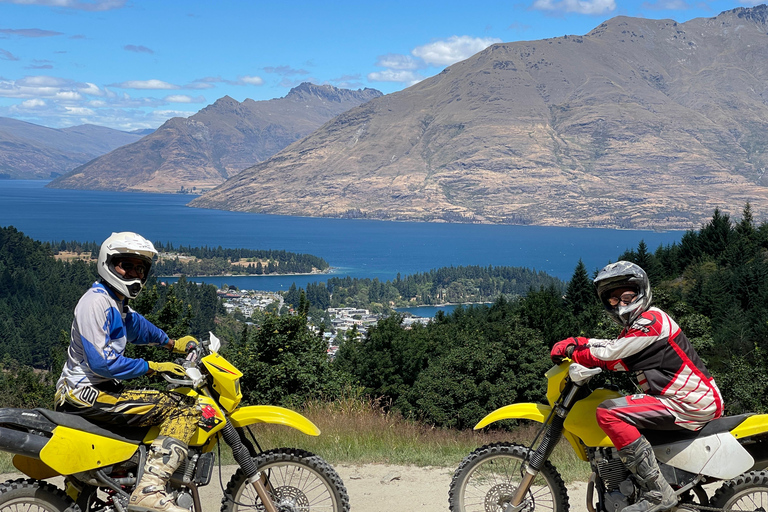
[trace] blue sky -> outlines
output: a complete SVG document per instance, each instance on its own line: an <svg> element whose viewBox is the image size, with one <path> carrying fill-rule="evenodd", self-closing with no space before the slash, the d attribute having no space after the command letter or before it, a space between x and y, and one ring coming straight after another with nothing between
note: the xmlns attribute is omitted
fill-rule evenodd
<svg viewBox="0 0 768 512"><path fill-rule="evenodd" d="M354 89L370 87L388 94L405 88L495 43L585 34L605 20L621 15L685 22L696 17L712 17L726 10L762 3L748 0L613 0L403 1L367 2L363 1L161 0L0 0L0 115L56 128L93 123L121 130L156 128L172 116L189 116L223 96L264 100L285 96L293 86L305 81Z"/></svg>

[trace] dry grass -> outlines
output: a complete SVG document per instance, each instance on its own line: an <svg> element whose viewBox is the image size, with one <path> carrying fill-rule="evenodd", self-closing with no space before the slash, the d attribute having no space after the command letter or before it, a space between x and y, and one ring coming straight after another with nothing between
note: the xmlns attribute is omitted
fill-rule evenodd
<svg viewBox="0 0 768 512"><path fill-rule="evenodd" d="M299 411L315 423L321 430L321 436L308 436L292 428L277 425L259 424L252 427L252 432L263 449L288 446L302 448L317 454L334 464L359 464L376 463L400 465L431 466L455 468L472 451L486 444L505 441L529 445L537 433L539 424L532 424L516 428L512 431L461 431L431 427L408 420L396 413L388 412L380 402L355 399L346 399L330 403L314 402L308 404ZM588 479L589 466L575 456L567 442L562 441L551 458L566 482ZM0 472L15 472L8 454L0 453ZM233 463L230 453L222 447L223 463Z"/></svg>
<svg viewBox="0 0 768 512"><path fill-rule="evenodd" d="M255 425L251 430L264 449L280 446L295 446L314 452L333 463L348 463L355 464L378 463L424 466L457 467L463 458L472 451L486 444L504 441L530 445L541 425L533 424L518 427L512 431L461 431L432 427L408 420L396 413L386 411L379 402L349 399L326 403L314 402L305 406L300 412L313 421L321 430L321 436L311 437L289 428L272 425ZM564 440L555 451L552 460L567 481L587 479L590 466L576 457L569 445Z"/></svg>

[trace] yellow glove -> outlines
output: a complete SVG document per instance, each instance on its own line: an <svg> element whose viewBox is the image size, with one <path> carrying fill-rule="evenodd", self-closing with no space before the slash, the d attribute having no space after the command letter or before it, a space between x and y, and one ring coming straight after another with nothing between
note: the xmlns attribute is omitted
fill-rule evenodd
<svg viewBox="0 0 768 512"><path fill-rule="evenodd" d="M182 377L186 376L185 370L182 366L172 362L156 362L148 361L149 368L152 372L165 373L171 374Z"/></svg>
<svg viewBox="0 0 768 512"><path fill-rule="evenodd" d="M192 336L185 336L174 341L174 345L173 350L174 353L187 353L187 346L191 343L198 344L198 340Z"/></svg>

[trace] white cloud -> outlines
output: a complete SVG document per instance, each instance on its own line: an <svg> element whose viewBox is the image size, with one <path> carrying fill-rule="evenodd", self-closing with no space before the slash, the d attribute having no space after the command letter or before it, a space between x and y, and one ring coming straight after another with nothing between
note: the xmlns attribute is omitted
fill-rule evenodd
<svg viewBox="0 0 768 512"><path fill-rule="evenodd" d="M399 54L388 54L377 57L378 59L375 65L381 67L400 70L413 70L424 66L411 56Z"/></svg>
<svg viewBox="0 0 768 512"><path fill-rule="evenodd" d="M45 101L38 99L31 99L24 101L20 104L21 108L28 109L35 109L43 107L47 105Z"/></svg>
<svg viewBox="0 0 768 512"><path fill-rule="evenodd" d="M616 4L615 0L535 0L531 8L535 9L548 11L571 12L592 15L602 15L616 10Z"/></svg>
<svg viewBox="0 0 768 512"><path fill-rule="evenodd" d="M95 96L102 96L106 93L99 88L99 87L92 83L85 83L78 87L78 90L80 93Z"/></svg>
<svg viewBox="0 0 768 512"><path fill-rule="evenodd" d="M389 69L384 71L368 73L367 77L369 81L380 82L395 82L408 84L409 86L421 81L424 77L412 71L404 70L393 70Z"/></svg>
<svg viewBox="0 0 768 512"><path fill-rule="evenodd" d="M60 91L55 94L54 98L58 100L69 101L78 101L82 99L82 96L78 93L74 91Z"/></svg>
<svg viewBox="0 0 768 512"><path fill-rule="evenodd" d="M148 80L133 80L127 81L117 84L113 84L113 86L126 89L158 90L167 90L180 89L179 86L161 80L153 79Z"/></svg>
<svg viewBox="0 0 768 512"><path fill-rule="evenodd" d="M155 110L150 113L149 118L157 120L161 124L169 119L173 117L190 117L198 112L185 111L177 110Z"/></svg>
<svg viewBox="0 0 768 512"><path fill-rule="evenodd" d="M206 98L181 95L171 95L167 98L144 96L133 97L125 91L114 91L89 82L79 82L55 76L38 75L25 77L16 81L0 78L0 97L10 98L19 100L16 104L5 106L0 105L0 116L13 117L44 126L59 127L87 123L123 129L156 128L172 116L189 116L195 112L168 110L155 111L152 110L175 102L190 103L204 103Z"/></svg>
<svg viewBox="0 0 768 512"><path fill-rule="evenodd" d="M258 86L264 83L263 79L257 76L239 76L237 82L238 84L243 85L254 85Z"/></svg>
<svg viewBox="0 0 768 512"><path fill-rule="evenodd" d="M192 97L188 95L170 95L164 98L165 101L171 103L201 103L205 102L205 98L202 96Z"/></svg>
<svg viewBox="0 0 768 512"><path fill-rule="evenodd" d="M414 48L411 53L431 66L443 66L450 65L465 59L483 50L492 44L503 42L497 38L476 38L468 36L453 36L444 40L439 40Z"/></svg>
<svg viewBox="0 0 768 512"><path fill-rule="evenodd" d="M66 106L65 108L67 116L68 115L88 116L92 116L96 113L91 109L83 107L74 107Z"/></svg>

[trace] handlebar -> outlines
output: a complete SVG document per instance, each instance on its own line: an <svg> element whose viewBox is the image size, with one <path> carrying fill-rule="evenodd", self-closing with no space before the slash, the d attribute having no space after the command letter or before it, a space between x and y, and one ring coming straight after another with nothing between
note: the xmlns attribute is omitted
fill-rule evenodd
<svg viewBox="0 0 768 512"><path fill-rule="evenodd" d="M213 352L217 352L220 347L220 341L211 331L209 340L204 340L200 341L196 344L189 343L187 354L184 359L179 358L175 361L185 368L188 379L182 379L171 376L167 374L162 374L162 377L170 384L177 386L190 386L196 389L205 383L205 379L198 366L203 357Z"/></svg>
<svg viewBox="0 0 768 512"><path fill-rule="evenodd" d="M592 368L588 368L580 364L572 362L568 369L570 379L578 386L579 386L588 381L594 376L602 372L602 369L598 367Z"/></svg>

